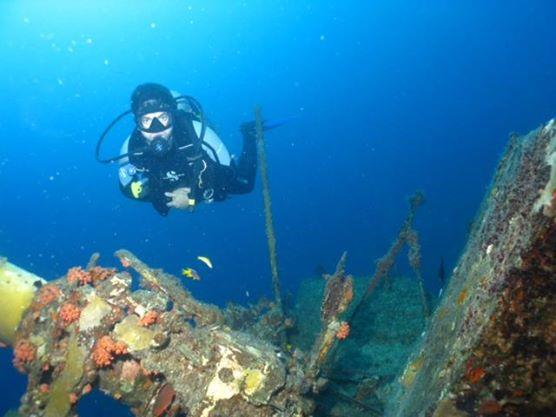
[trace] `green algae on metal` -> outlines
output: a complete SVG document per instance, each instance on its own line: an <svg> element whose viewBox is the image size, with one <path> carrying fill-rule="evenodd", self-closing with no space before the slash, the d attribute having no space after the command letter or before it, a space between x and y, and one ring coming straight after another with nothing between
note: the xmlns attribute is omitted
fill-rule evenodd
<svg viewBox="0 0 556 417"><path fill-rule="evenodd" d="M50 399L46 407L44 417L55 417L66 416L69 412L72 406L70 399L70 394L81 379L83 375L83 367L86 357L86 353L83 348L79 346L76 337L72 337L69 342L67 351L65 367L60 376L52 383L51 390Z"/></svg>

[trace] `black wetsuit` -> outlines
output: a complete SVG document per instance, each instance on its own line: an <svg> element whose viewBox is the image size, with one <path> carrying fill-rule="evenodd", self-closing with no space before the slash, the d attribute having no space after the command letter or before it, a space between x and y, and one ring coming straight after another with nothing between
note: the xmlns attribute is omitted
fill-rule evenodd
<svg viewBox="0 0 556 417"><path fill-rule="evenodd" d="M191 187L189 198L198 203L224 200L229 194L239 194L248 193L253 190L257 165L255 136L252 130L243 129L243 149L238 162L232 160L230 166L223 165L212 159L202 145L194 129L191 114L178 110L174 119L172 138L172 149L161 158L151 154L146 149L146 141L137 129L131 134L128 145L129 163L120 167L120 187L123 194L132 199L150 202L160 215L166 216L170 209L166 204L171 200L164 194L182 187ZM132 193L132 183L143 180L142 191L139 195Z"/></svg>

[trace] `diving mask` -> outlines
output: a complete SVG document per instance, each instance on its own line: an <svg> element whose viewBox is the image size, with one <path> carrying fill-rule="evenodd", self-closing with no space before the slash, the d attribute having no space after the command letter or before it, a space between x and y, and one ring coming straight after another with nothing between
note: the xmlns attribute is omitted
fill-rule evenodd
<svg viewBox="0 0 556 417"><path fill-rule="evenodd" d="M142 131L150 133L158 133L163 131L167 129L171 126L172 122L172 118L171 113L165 111L156 112L148 113L142 115L138 117L137 122L138 128Z"/></svg>

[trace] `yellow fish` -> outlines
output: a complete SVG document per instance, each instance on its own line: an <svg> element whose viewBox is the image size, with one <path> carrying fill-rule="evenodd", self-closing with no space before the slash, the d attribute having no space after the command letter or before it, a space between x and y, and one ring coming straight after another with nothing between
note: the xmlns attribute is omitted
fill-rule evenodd
<svg viewBox="0 0 556 417"><path fill-rule="evenodd" d="M190 279L195 281L199 281L201 279L199 275L194 269L190 268L183 268L181 274L182 272L182 275Z"/></svg>
<svg viewBox="0 0 556 417"><path fill-rule="evenodd" d="M205 264L208 268L212 269L213 267L212 261L207 257L203 256L198 256L197 259Z"/></svg>

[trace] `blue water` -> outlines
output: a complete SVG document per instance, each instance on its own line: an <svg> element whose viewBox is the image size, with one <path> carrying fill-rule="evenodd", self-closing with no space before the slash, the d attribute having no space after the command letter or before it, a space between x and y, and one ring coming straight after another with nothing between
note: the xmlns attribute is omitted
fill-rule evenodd
<svg viewBox="0 0 556 417"><path fill-rule="evenodd" d="M331 270L344 249L349 253L348 271L356 275L373 273L375 259L384 254L406 215L407 197L422 188L428 201L419 212L416 226L421 236L424 274L429 290L438 292L437 268L443 255L448 269L453 267L464 244L468 229L511 131L525 133L556 114L556 48L555 1L269 1L10 1L0 3L0 253L16 264L51 280L60 276L71 266L85 264L92 253L99 250L103 265L115 264L111 254L118 248L127 248L149 263L177 274L184 265L201 269L203 281L187 284L196 296L213 303L248 302L271 293L259 180L255 192L190 212L173 212L165 219L148 206L121 197L115 167L96 164L93 151L99 135L112 118L128 108L130 93L137 84L153 80L197 98L232 153L240 151L239 123L253 118L254 105L261 105L266 119L296 118L268 134L267 147L280 266L286 292L294 290L302 278L312 275L317 264ZM9 367L10 351L0 351L1 413L17 404L26 382ZM132 125L128 120L110 138L104 154L115 153ZM204 270L194 259L199 255L209 256L216 267ZM408 266L401 262L398 271L404 273ZM92 405L81 412L89 415Z"/></svg>

